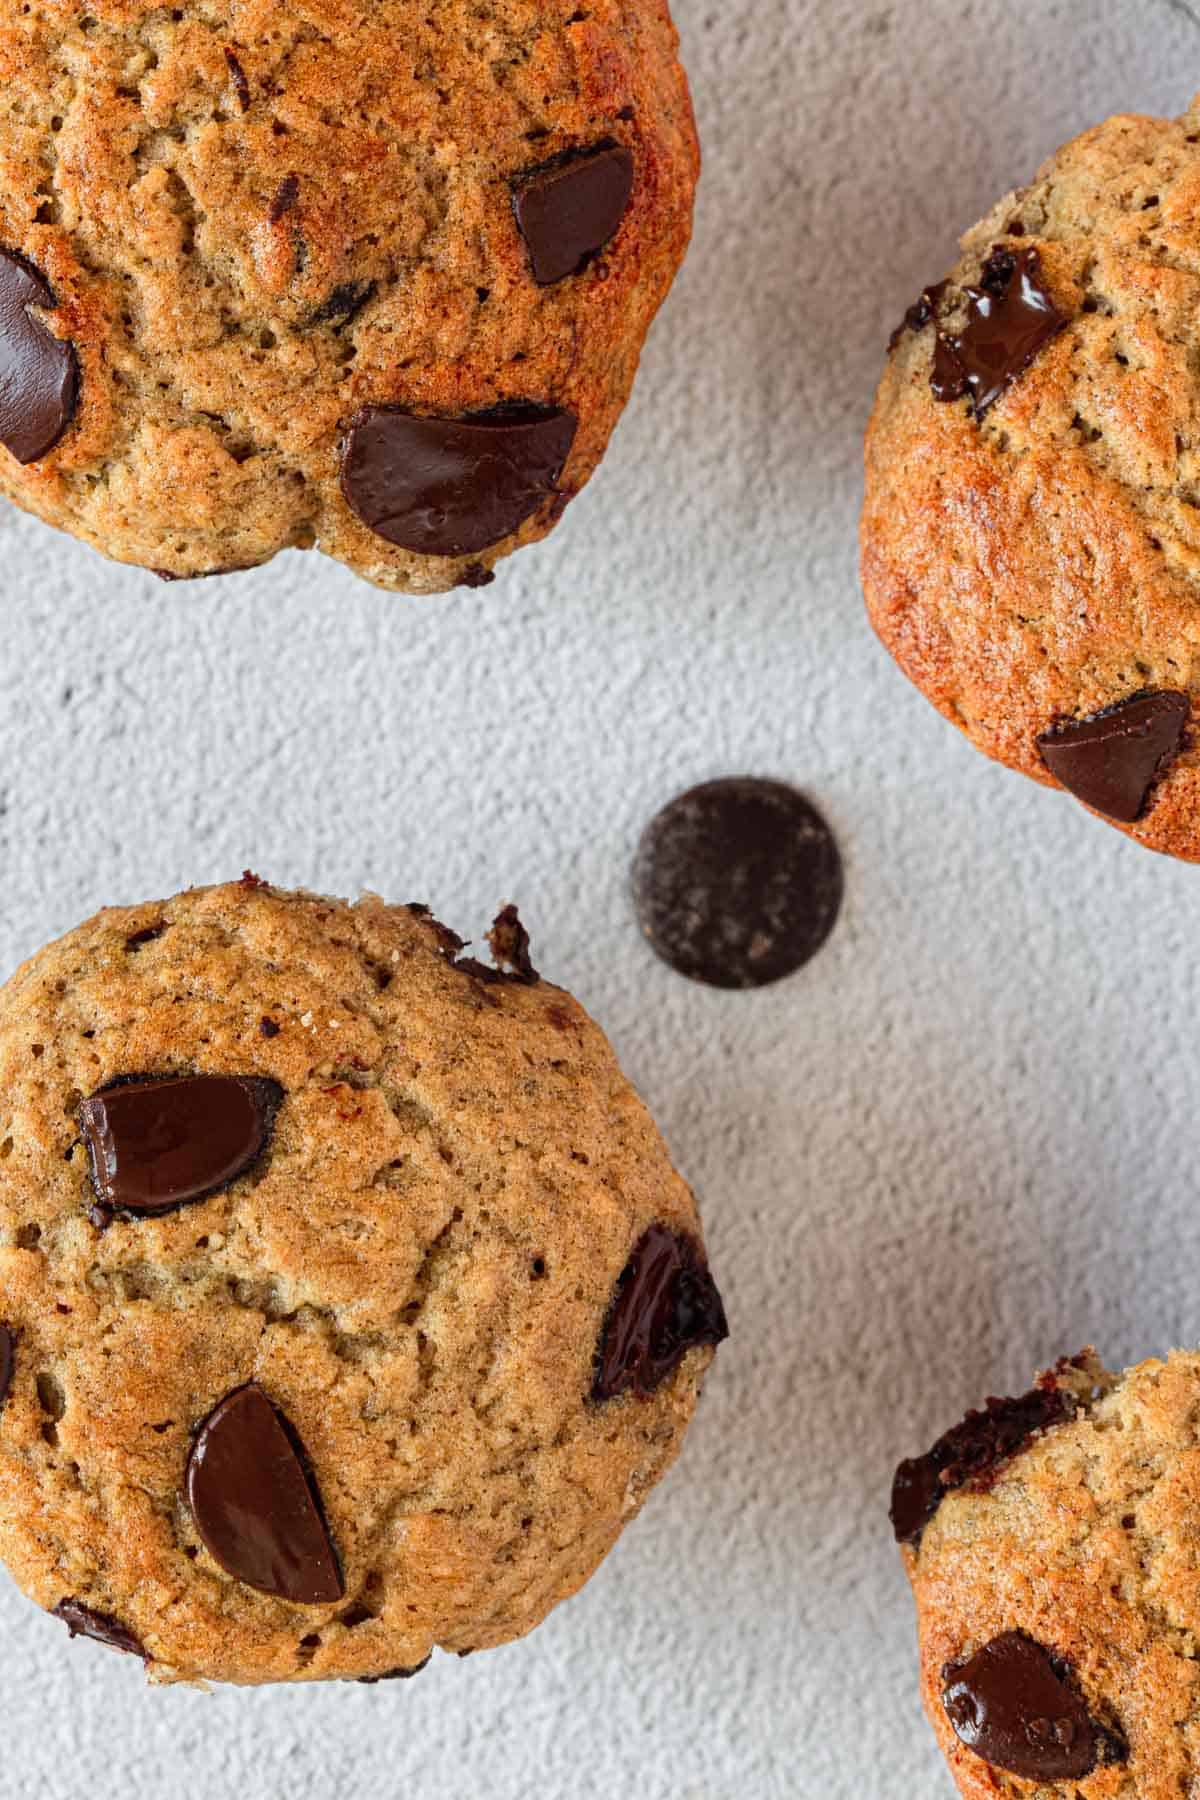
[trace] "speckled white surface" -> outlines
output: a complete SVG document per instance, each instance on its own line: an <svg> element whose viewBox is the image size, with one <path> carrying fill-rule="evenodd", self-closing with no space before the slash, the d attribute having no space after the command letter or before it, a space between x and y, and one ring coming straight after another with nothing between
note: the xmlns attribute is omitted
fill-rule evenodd
<svg viewBox="0 0 1200 1800"><path fill-rule="evenodd" d="M482 928L499 898L520 900L543 968L576 990L610 1030L701 1196L734 1324L681 1466L588 1590L525 1644L463 1663L443 1657L411 1685L204 1695L144 1689L136 1664L67 1636L0 1581L4 1665L3 1800L342 1800L523 1800L529 1796L654 1800L898 1800L951 1794L916 1706L912 1621L884 1515L891 1467L975 1401L1090 1339L1119 1361L1200 1337L1195 1030L1200 1007L1200 872L1151 858L1071 805L979 760L892 671L863 624L854 568L860 432L889 327L923 282L947 266L955 233L1071 132L1116 109L1179 110L1200 78L1200 24L1166 0L678 0L708 159L696 245L608 464L551 543L517 560L489 592L411 604L376 595L321 559L291 556L258 574L167 590L8 513L0 525L5 634L0 670L0 960L5 968L92 909L255 868L279 882L428 899L462 930ZM848 908L820 961L775 991L735 997L689 988L650 958L633 927L624 882L636 835L652 809L692 779L745 769L795 779L829 811L848 854Z"/></svg>

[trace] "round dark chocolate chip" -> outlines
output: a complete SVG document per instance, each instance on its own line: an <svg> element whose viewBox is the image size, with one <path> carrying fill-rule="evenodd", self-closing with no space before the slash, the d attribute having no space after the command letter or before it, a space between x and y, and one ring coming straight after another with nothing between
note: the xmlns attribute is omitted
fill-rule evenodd
<svg viewBox="0 0 1200 1800"><path fill-rule="evenodd" d="M618 1281L614 1299L604 1325L596 1361L592 1398L603 1402L631 1389L639 1398L648 1398L673 1372L691 1349L703 1345L719 1346L729 1334L722 1298L695 1242L660 1225L651 1226L640 1239Z"/></svg>
<svg viewBox="0 0 1200 1800"><path fill-rule="evenodd" d="M992 1640L966 1662L945 1669L942 1700L948 1719L960 1741L992 1767L1026 1780L1046 1783L1083 1780L1102 1762L1122 1761L1126 1750L1118 1735L1092 1721L1084 1700L1068 1679L1068 1671L1047 1649L1022 1633L1011 1630Z"/></svg>
<svg viewBox="0 0 1200 1800"><path fill-rule="evenodd" d="M186 1497L203 1542L218 1564L229 1574L253 1588L301 1604L328 1604L343 1598L343 1582L316 1492L290 1428L260 1387L251 1383L228 1394L201 1425L186 1466Z"/></svg>
<svg viewBox="0 0 1200 1800"><path fill-rule="evenodd" d="M843 869L838 846L826 821L800 793L776 781L745 777L713 781L684 793L654 818L643 835L633 866L633 898L642 930L656 953L687 978L725 989L747 989L769 984L799 969L818 952L834 928L843 895Z"/></svg>
<svg viewBox="0 0 1200 1800"><path fill-rule="evenodd" d="M1142 815L1154 783L1160 779L1180 750L1190 714L1190 697L1182 692L1163 690L1142 693L1088 718L1065 722L1037 737L1038 748L1049 772L1074 796L1101 814L1120 823L1134 823Z"/></svg>
<svg viewBox="0 0 1200 1800"><path fill-rule="evenodd" d="M0 249L0 441L20 464L29 464L46 455L58 443L75 415L79 385L78 361L72 345L55 337L32 309L51 311L57 306L52 291L40 273L22 257Z"/></svg>
<svg viewBox="0 0 1200 1800"><path fill-rule="evenodd" d="M342 491L349 506L369 528L389 542L417 554L451 557L475 555L505 540L555 494L575 437L576 420L560 409L520 406L455 420L417 416L398 407L378 406L365 409L354 418L342 448Z"/></svg>
<svg viewBox="0 0 1200 1800"><path fill-rule="evenodd" d="M633 189L634 165L632 154L622 146L606 143L584 152L575 152L523 174L513 185L513 204L517 223L528 249L535 282L546 287L579 272L615 235L627 210Z"/></svg>
<svg viewBox="0 0 1200 1800"><path fill-rule="evenodd" d="M900 1463L893 1482L890 1516L897 1542L916 1544L947 1495L962 1488L984 1489L992 1484L1004 1466L1044 1430L1074 1416L1075 1402L1071 1392L1058 1390L1049 1379L1047 1384L1017 1398L990 1398L983 1409L970 1412L963 1421L941 1437L926 1454Z"/></svg>
<svg viewBox="0 0 1200 1800"><path fill-rule="evenodd" d="M71 1638L82 1635L122 1652L146 1658L147 1654L140 1640L113 1615L90 1608L75 1598L64 1598L53 1609L53 1616L67 1624Z"/></svg>
<svg viewBox="0 0 1200 1800"><path fill-rule="evenodd" d="M189 1076L125 1078L85 1100L79 1110L79 1125L89 1156L92 1186L100 1206L112 1212L139 1215L160 1213L205 1198L225 1188L255 1164L266 1149L283 1094L277 1082L257 1077Z"/></svg>

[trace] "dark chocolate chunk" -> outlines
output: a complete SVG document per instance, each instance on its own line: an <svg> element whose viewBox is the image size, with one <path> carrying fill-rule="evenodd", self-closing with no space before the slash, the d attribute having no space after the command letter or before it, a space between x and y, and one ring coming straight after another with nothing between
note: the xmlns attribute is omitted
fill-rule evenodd
<svg viewBox="0 0 1200 1800"><path fill-rule="evenodd" d="M240 572L248 572L253 569L263 566L262 563L249 564L227 565L216 568L183 574L159 568L149 570L161 581L171 583L185 581L213 579Z"/></svg>
<svg viewBox="0 0 1200 1800"><path fill-rule="evenodd" d="M0 1407L2 1407L9 1393L15 1369L16 1333L7 1324L0 1324Z"/></svg>
<svg viewBox="0 0 1200 1800"><path fill-rule="evenodd" d="M251 103L251 96L249 84L240 60L233 49L227 46L223 50L241 112L249 111Z"/></svg>
<svg viewBox="0 0 1200 1800"><path fill-rule="evenodd" d="M415 917L426 922L436 935L440 951L445 955L452 958L465 947L465 940L435 917L427 903L407 903L406 909Z"/></svg>
<svg viewBox="0 0 1200 1800"><path fill-rule="evenodd" d="M268 1145L283 1092L277 1083L266 1078L227 1076L139 1077L125 1077L84 1101L79 1110L80 1130L89 1154L92 1184L99 1206L122 1214L153 1215L196 1201L224 1189L256 1163Z"/></svg>
<svg viewBox="0 0 1200 1800"><path fill-rule="evenodd" d="M946 402L960 399L968 392L973 396L976 417L981 419L1068 322L1041 281L1039 252L1032 248L1017 250L998 245L984 266L979 287L966 287L967 322L960 334L948 335L938 330L938 346L931 383L935 397Z"/></svg>
<svg viewBox="0 0 1200 1800"><path fill-rule="evenodd" d="M640 1239L618 1281L614 1299L604 1325L596 1361L592 1398L603 1402L631 1389L639 1398L648 1398L673 1372L691 1349L703 1345L719 1346L729 1335L722 1299L695 1242L657 1224L649 1228Z"/></svg>
<svg viewBox="0 0 1200 1800"><path fill-rule="evenodd" d="M488 569L484 565L476 563L471 565L459 575L458 586L470 589L483 589L493 584L497 578L494 570Z"/></svg>
<svg viewBox="0 0 1200 1800"><path fill-rule="evenodd" d="M140 1640L113 1615L90 1608L75 1598L64 1598L52 1609L53 1615L67 1625L71 1638L82 1635L122 1652L146 1659L147 1654Z"/></svg>
<svg viewBox="0 0 1200 1800"><path fill-rule="evenodd" d="M354 419L342 447L342 491L349 507L371 530L397 546L420 554L451 557L474 555L505 540L554 495L575 438L577 423L570 414L555 408L514 407L460 419L421 417L394 406L364 408Z"/></svg>
<svg viewBox="0 0 1200 1800"><path fill-rule="evenodd" d="M537 985L541 978L532 963L529 950L530 942L529 934L522 924L516 906L509 904L498 914L487 937L497 967L509 979L524 985Z"/></svg>
<svg viewBox="0 0 1200 1800"><path fill-rule="evenodd" d="M1018 1398L989 1398L984 1409L970 1412L962 1422L938 1440L924 1456L901 1462L894 1477L890 1515L897 1542L916 1544L946 1495L960 1489L984 1491L996 1481L1004 1465L1021 1452L1037 1434L1074 1416L1076 1403L1073 1395L1047 1383Z"/></svg>
<svg viewBox="0 0 1200 1800"><path fill-rule="evenodd" d="M73 345L55 337L31 309L54 310L57 302L49 286L39 272L21 256L0 249L0 442L23 465L39 460L57 445L75 415L79 386L79 365Z"/></svg>
<svg viewBox="0 0 1200 1800"><path fill-rule="evenodd" d="M575 152L523 174L513 185L513 206L518 226L527 246L536 283L549 286L579 272L615 235L628 208L633 189L634 161L628 149L606 142L587 151Z"/></svg>
<svg viewBox="0 0 1200 1800"><path fill-rule="evenodd" d="M186 1469L186 1497L202 1540L213 1557L228 1574L254 1588L300 1604L329 1604L342 1598L345 1589L314 1484L291 1428L258 1385L251 1383L229 1393L200 1426Z"/></svg>
<svg viewBox="0 0 1200 1800"><path fill-rule="evenodd" d="M1180 750L1190 713L1190 697L1182 692L1165 690L1141 693L1088 718L1066 721L1039 736L1036 743L1049 772L1078 799L1104 816L1122 823L1133 823L1143 814L1150 791Z"/></svg>
<svg viewBox="0 0 1200 1800"><path fill-rule="evenodd" d="M964 398L968 391L965 371L959 361L950 341L939 331L935 336L930 384L936 399L946 404Z"/></svg>
<svg viewBox="0 0 1200 1800"><path fill-rule="evenodd" d="M424 1670L431 1660L431 1652L417 1665L410 1667L402 1667L389 1670L377 1675L371 1675L354 1678L359 1684L375 1684L385 1681L410 1679Z"/></svg>
<svg viewBox="0 0 1200 1800"><path fill-rule="evenodd" d="M533 966L529 952L530 938L520 920L517 908L509 904L498 914L487 937L496 966L490 966L473 957L456 954L467 946L451 932L443 947L456 971L491 987L512 983L529 986L537 985L542 979ZM446 928L438 926L439 931L445 932Z"/></svg>
<svg viewBox="0 0 1200 1800"><path fill-rule="evenodd" d="M1082 1697L1072 1683L1068 1667L1032 1638L1014 1630L995 1638L969 1659L943 1670L943 1706L956 1735L974 1753L993 1767L1026 1780L1047 1783L1083 1780L1100 1764L1125 1761L1128 1749L1119 1735L1093 1720Z"/></svg>
<svg viewBox="0 0 1200 1800"><path fill-rule="evenodd" d="M937 309L949 285L944 281L925 288L917 302L908 308L901 322L892 333L888 346L889 354L895 351L907 331L918 333L936 318Z"/></svg>
<svg viewBox="0 0 1200 1800"><path fill-rule="evenodd" d="M263 1016L260 1020L260 1034L265 1038L272 1039L280 1034L281 1028L275 1020L268 1016Z"/></svg>
<svg viewBox="0 0 1200 1800"><path fill-rule="evenodd" d="M131 933L125 940L125 946L127 950L136 951L146 944L155 941L164 935L167 929L166 923L162 921Z"/></svg>
<svg viewBox="0 0 1200 1800"><path fill-rule="evenodd" d="M298 200L300 188L299 177L294 173L286 176L280 183L270 203L268 210L268 222L275 225L289 212L294 208Z"/></svg>
<svg viewBox="0 0 1200 1800"><path fill-rule="evenodd" d="M473 957L463 957L455 958L452 965L457 972L468 976L488 986L500 986L510 979L504 972Z"/></svg>
<svg viewBox="0 0 1200 1800"><path fill-rule="evenodd" d="M727 778L696 787L670 803L647 827L636 854L632 877L634 902L643 933L656 953L687 978L725 989L749 989L776 981L807 963L825 943L838 917L844 888L840 852L827 822L801 794L778 782L753 778Z"/></svg>
<svg viewBox="0 0 1200 1800"><path fill-rule="evenodd" d="M330 324L335 331L343 329L356 318L376 292L376 284L372 281L360 281L341 284L332 291L329 296L310 316L311 325Z"/></svg>

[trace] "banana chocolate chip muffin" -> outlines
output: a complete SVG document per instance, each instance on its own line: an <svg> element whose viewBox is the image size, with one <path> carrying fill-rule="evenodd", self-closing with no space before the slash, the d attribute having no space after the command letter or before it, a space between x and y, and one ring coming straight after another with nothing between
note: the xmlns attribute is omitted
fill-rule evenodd
<svg viewBox="0 0 1200 1800"><path fill-rule="evenodd" d="M499 557L546 534L596 467L631 388L644 336L687 249L699 152L667 0L498 0L420 5L413 0L218 0L176 11L131 0L99 0L84 13L64 0L33 0L0 16L0 493L115 558L179 579L261 564L285 546L318 547L384 588L420 593L486 583Z"/></svg>
<svg viewBox="0 0 1200 1800"><path fill-rule="evenodd" d="M570 996L537 976L517 913L506 907L490 934L494 963L478 960L424 908L277 891L250 877L160 903L106 910L26 963L0 993L0 1554L24 1590L71 1628L143 1658L151 1681L373 1680L416 1673L435 1647L465 1653L520 1637L588 1578L676 1456L726 1319L707 1265L694 1201L600 1031Z"/></svg>
<svg viewBox="0 0 1200 1800"><path fill-rule="evenodd" d="M961 258L947 279L925 290L897 330L869 430L862 550L864 584L873 625L904 671L981 750L1042 782L1057 785L1152 849L1200 860L1200 752L1191 723L1200 669L1200 105L1176 121L1123 115L1087 132L1053 156L1029 187L1009 195L963 241Z"/></svg>
<svg viewBox="0 0 1200 1800"><path fill-rule="evenodd" d="M1200 1400L1200 1354L1177 1352L1115 1376L1089 1352L1059 1364L1022 1398L991 1400L896 1474L891 1515L916 1598L924 1703L960 1793L970 1800L1169 1800L1200 1791L1200 1551L1200 1454L1195 1427Z"/></svg>

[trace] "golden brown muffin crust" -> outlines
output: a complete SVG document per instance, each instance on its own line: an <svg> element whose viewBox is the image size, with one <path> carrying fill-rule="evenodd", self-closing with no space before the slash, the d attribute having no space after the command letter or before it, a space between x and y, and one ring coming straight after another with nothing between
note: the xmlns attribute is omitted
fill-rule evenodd
<svg viewBox="0 0 1200 1800"><path fill-rule="evenodd" d="M934 328L902 331L881 385L867 440L861 567L871 618L881 638L911 680L988 755L1050 784L1036 739L1064 721L1086 718L1146 690L1200 692L1200 185L1200 109L1174 121L1121 115L1084 134L1051 158L1030 187L1010 195L967 235L941 309L948 331L962 322L963 296L995 246L1035 251L1046 287L1068 324L979 422L968 400L942 404L930 392ZM1190 732L1129 833L1147 847L1200 860L1200 753Z"/></svg>
<svg viewBox="0 0 1200 1800"><path fill-rule="evenodd" d="M101 914L27 962L0 994L0 1317L16 1334L15 1377L0 1416L0 1553L25 1591L47 1609L69 1598L115 1617L146 1646L151 1679L273 1680L368 1676L419 1664L435 1645L457 1652L498 1645L527 1631L590 1575L677 1453L712 1352L697 1348L652 1396L592 1401L593 1362L618 1279L643 1231L659 1222L700 1242L694 1202L601 1033L569 995L548 983L486 982L452 966L436 921L369 896L355 905L240 883ZM293 1425L313 1468L346 1585L338 1604L300 1607L255 1591L226 1573L205 1550L180 1490L194 1430L229 1391L257 1381ZM120 1219L98 1230L77 1118L81 1099L123 1074L230 1073L269 1077L285 1091L267 1157L226 1191L159 1217Z"/></svg>
<svg viewBox="0 0 1200 1800"><path fill-rule="evenodd" d="M183 576L260 563L284 546L318 546L383 587L425 593L481 578L498 556L545 533L595 469L630 389L644 335L687 247L698 155L688 93L665 0L494 0L416 5L413 0L210 0L175 11L126 0L96 0L85 15L63 0L0 7L0 248L26 256L49 282L59 305L44 321L76 346L83 375L77 419L46 458L25 468L0 449L0 492L114 557ZM509 539L472 558L427 557L393 547L351 512L339 487L339 444L358 409L380 403L451 418L518 401L567 409L579 428L558 492ZM629 149L635 163L632 201L615 238L582 274L539 288L512 211L512 181L534 165L607 140Z"/></svg>

